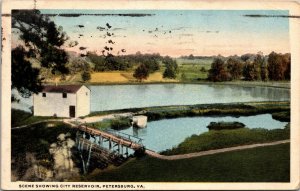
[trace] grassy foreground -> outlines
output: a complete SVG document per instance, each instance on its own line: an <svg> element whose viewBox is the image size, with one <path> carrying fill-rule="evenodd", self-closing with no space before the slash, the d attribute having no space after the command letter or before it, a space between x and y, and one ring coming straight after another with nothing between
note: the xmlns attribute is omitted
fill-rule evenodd
<svg viewBox="0 0 300 191"><path fill-rule="evenodd" d="M271 146L224 153L194 158L170 161L162 160L150 157L146 157L138 159L134 159L117 168L103 171L96 171L76 181L117 181L150 182L231 182L290 182L290 144L283 144L281 145Z"/></svg>

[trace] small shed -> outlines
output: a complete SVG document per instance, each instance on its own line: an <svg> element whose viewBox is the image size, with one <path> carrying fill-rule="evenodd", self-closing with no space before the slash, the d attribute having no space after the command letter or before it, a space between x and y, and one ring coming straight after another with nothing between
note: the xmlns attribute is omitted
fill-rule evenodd
<svg viewBox="0 0 300 191"><path fill-rule="evenodd" d="M135 126L142 128L145 128L147 125L147 116L141 115L136 115L138 116L133 116L132 119L132 125Z"/></svg>
<svg viewBox="0 0 300 191"><path fill-rule="evenodd" d="M47 116L68 117L75 118L82 116L88 115L90 112L90 96L91 92L89 88L83 85L45 85L40 93L34 94L33 99L33 112L34 116Z"/></svg>

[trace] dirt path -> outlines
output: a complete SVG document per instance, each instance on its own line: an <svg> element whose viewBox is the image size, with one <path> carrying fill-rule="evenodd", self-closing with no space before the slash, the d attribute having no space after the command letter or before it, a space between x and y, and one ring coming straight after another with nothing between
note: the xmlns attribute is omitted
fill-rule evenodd
<svg viewBox="0 0 300 191"><path fill-rule="evenodd" d="M106 119L112 119L118 117L132 117L133 113L129 112L125 113L117 113L113 114L105 115L98 116L86 117L82 119L76 119L77 122L82 123L89 123L100 122Z"/></svg>
<svg viewBox="0 0 300 191"><path fill-rule="evenodd" d="M290 140L281 140L283 141L279 141L267 143L263 143L248 145L239 146L212 150L204 151L193 153L184 154L167 156L165 155L160 155L160 154L150 150L146 150L146 154L153 157L165 160L177 160L190 158L208 155L233 151L240 150L249 149L253 148L269 146L281 144L290 142Z"/></svg>
<svg viewBox="0 0 300 191"><path fill-rule="evenodd" d="M63 122L71 125L72 126L76 126L77 124L92 123L96 122L100 122L106 119L113 119L117 117L132 117L133 115L133 113L129 112L125 113L120 113L105 115L89 117L86 117L82 119L81 118L67 119L48 119L40 121L35 122L30 124L14 127L10 128L13 129L19 129L29 127L32 125L39 124L37 123L52 122Z"/></svg>

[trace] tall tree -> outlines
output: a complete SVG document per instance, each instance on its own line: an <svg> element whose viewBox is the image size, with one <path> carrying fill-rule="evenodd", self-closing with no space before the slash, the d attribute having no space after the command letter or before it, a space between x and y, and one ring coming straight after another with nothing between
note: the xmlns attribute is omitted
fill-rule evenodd
<svg viewBox="0 0 300 191"><path fill-rule="evenodd" d="M91 75L89 71L86 70L82 72L81 76L83 81L85 82L90 80L91 79Z"/></svg>
<svg viewBox="0 0 300 191"><path fill-rule="evenodd" d="M139 65L134 72L133 77L134 77L140 81L144 80L142 79L147 79L149 75L149 71L148 67L144 64L143 63Z"/></svg>
<svg viewBox="0 0 300 191"><path fill-rule="evenodd" d="M153 73L159 70L160 68L159 64L157 60L158 59L156 59L152 57L148 58L146 57L143 62L146 66L147 67L148 67L150 73Z"/></svg>
<svg viewBox="0 0 300 191"><path fill-rule="evenodd" d="M290 56L286 55L286 56L284 55L273 52L269 54L268 61L268 65L269 79L272 80L285 80L287 76L289 79L290 71L290 65L291 61L290 60Z"/></svg>
<svg viewBox="0 0 300 191"><path fill-rule="evenodd" d="M208 78L208 80L216 82L221 81L225 81L230 80L230 77L227 71L226 72L225 64L224 60L220 58L215 58L213 62L209 71Z"/></svg>
<svg viewBox="0 0 300 191"><path fill-rule="evenodd" d="M249 61L247 61L244 66L243 69L243 75L245 80L250 81L256 80L257 72L255 68L255 65Z"/></svg>
<svg viewBox="0 0 300 191"><path fill-rule="evenodd" d="M229 58L226 63L227 65L227 69L230 74L232 79L235 80L240 79L240 78L242 75L243 66L240 60L233 58Z"/></svg>
<svg viewBox="0 0 300 191"><path fill-rule="evenodd" d="M18 32L19 34L20 45L16 48L12 50L12 56L13 66L19 69L12 69L12 78L16 78L16 79L12 79L12 87L18 90L22 96L28 97L32 93L36 93L41 86L41 79L39 79L39 69L33 68L29 58L33 58L38 59L42 67L51 69L52 73L58 72L62 74L68 73L68 69L65 66L68 60L68 55L61 47L68 39L67 35L62 31L62 27L57 27L54 22L50 20L47 16L41 14L39 10L12 10L12 28L13 32ZM27 68L27 71L33 71L31 76L30 72L22 76L25 78L32 79L30 80L17 81L17 80L16 76L22 75L21 70L23 68Z"/></svg>
<svg viewBox="0 0 300 191"><path fill-rule="evenodd" d="M291 76L291 54L287 53L288 54L284 54L283 57L283 61L286 66L285 76L285 80L290 80Z"/></svg>
<svg viewBox="0 0 300 191"><path fill-rule="evenodd" d="M253 62L255 71L256 73L255 80L261 80L266 81L268 80L268 76L267 63L265 58L262 52L259 52L255 57Z"/></svg>
<svg viewBox="0 0 300 191"><path fill-rule="evenodd" d="M262 53L260 53L256 54L256 55L253 62L255 73L255 80L262 80L262 76L261 75L266 71L262 71L263 65L264 67L264 61L265 63L264 57ZM265 79L265 76L264 77Z"/></svg>
<svg viewBox="0 0 300 191"><path fill-rule="evenodd" d="M19 46L12 50L11 61L12 64L11 69L11 79L12 83L11 88L13 89L17 89L19 92L23 97L28 97L30 96L32 92L36 93L41 90L41 80L43 80L39 78L39 69L35 68L33 68L31 63L27 60L25 58L26 52L22 46ZM12 97L12 101L16 101L15 97Z"/></svg>
<svg viewBox="0 0 300 191"><path fill-rule="evenodd" d="M171 57L168 56L163 59L163 64L164 64L166 68L163 74L163 78L166 78L175 79L177 75L178 71L178 65L176 61L171 58Z"/></svg>

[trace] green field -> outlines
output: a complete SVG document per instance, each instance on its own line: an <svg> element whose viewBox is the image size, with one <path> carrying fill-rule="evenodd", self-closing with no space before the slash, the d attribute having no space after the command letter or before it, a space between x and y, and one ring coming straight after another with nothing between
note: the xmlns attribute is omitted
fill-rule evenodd
<svg viewBox="0 0 300 191"><path fill-rule="evenodd" d="M194 60L178 58L176 60L179 66L179 72L176 78L184 82L192 82L206 79L208 74L208 70L209 70L213 61L214 60L210 58L206 59L192 59ZM202 68L206 69L204 70L206 71L201 71Z"/></svg>
<svg viewBox="0 0 300 191"><path fill-rule="evenodd" d="M198 59L200 58L194 59L189 59L181 58L177 58L176 60L179 65L186 64L204 65L208 65L211 66L209 65L213 62L213 58L204 58Z"/></svg>
<svg viewBox="0 0 300 191"><path fill-rule="evenodd" d="M206 79L213 60L212 58L194 59L193 60L187 59L177 58L176 60L179 66L179 70L176 79L166 79L162 77L165 67L161 62L160 70L154 73L149 75L148 79L143 81L143 83L151 83L155 82L159 83L174 82L196 82L200 80L204 80ZM91 80L85 83L94 84L103 84L120 83L124 84L125 83L138 83L136 79L132 76L135 68L131 68L131 69L124 71L91 72ZM43 74L46 79L47 83L72 84L80 84L84 83L81 78L81 73L74 74L65 76L64 80L62 80L60 75L54 75L48 72L44 71ZM206 71L201 71L202 66Z"/></svg>
<svg viewBox="0 0 300 191"><path fill-rule="evenodd" d="M114 181L153 182L236 182L289 182L290 178L290 144L282 144L274 146L263 147L219 154L187 159L169 161L148 157L133 159L122 166L107 170L101 171L97 170L90 174L76 181Z"/></svg>

